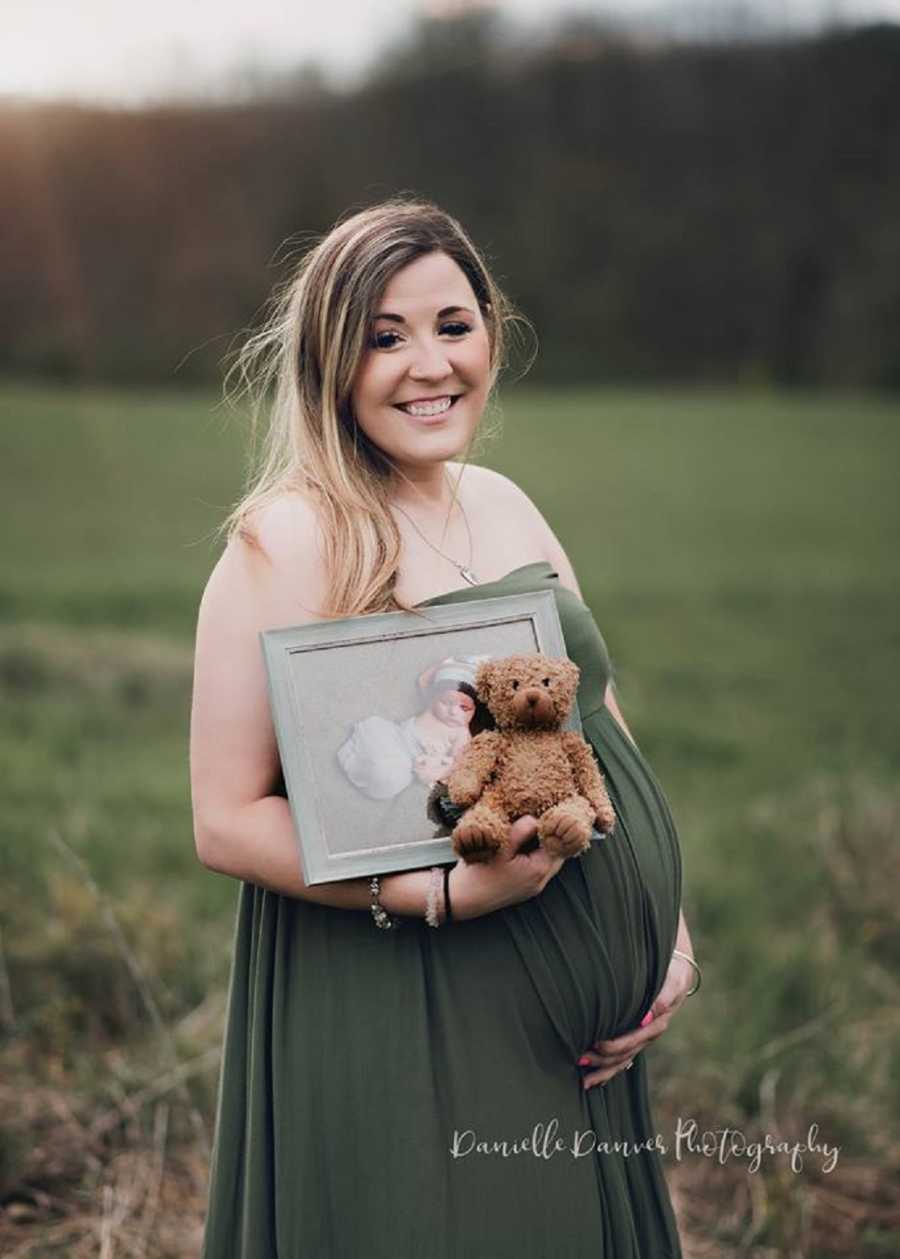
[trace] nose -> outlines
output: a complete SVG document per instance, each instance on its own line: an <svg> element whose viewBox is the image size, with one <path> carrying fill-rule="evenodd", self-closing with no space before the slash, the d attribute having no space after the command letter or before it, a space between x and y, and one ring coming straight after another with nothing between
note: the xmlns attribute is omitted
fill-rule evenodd
<svg viewBox="0 0 900 1259"><path fill-rule="evenodd" d="M409 369L409 374L412 379L440 380L452 373L452 367L448 360L445 346L438 342L429 340L417 350L413 363Z"/></svg>

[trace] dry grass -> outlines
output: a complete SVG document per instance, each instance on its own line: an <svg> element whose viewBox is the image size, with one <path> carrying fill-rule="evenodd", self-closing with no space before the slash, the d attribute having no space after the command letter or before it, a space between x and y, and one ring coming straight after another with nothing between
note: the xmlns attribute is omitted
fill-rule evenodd
<svg viewBox="0 0 900 1259"><path fill-rule="evenodd" d="M9 1114L14 1110L27 1144L21 1149L15 1184L6 1194L0 1220L0 1252L8 1259L45 1255L109 1259L167 1259L198 1254L205 1206L206 1158L188 1142L170 1143L171 1080L151 1082L143 1097L123 1095L119 1104L96 1111L92 1099L79 1098L63 1085L32 1087L23 1094L11 1088L0 1091L0 1102ZM215 1066L215 1058L195 1064L204 1070Z"/></svg>
<svg viewBox="0 0 900 1259"><path fill-rule="evenodd" d="M118 1018L84 1023L78 1011L78 998L27 1025L17 1019L12 983L5 966L1 986L5 1039L0 1064L0 1136L0 1253L6 1259L47 1256L135 1259L177 1259L200 1252L210 1145L210 1101L219 1063L226 994L218 989L182 1017L167 1023L160 1011L158 983L138 957L109 898L98 887L85 863L57 833L50 841L70 870L70 878L56 873L54 905L83 924L88 907L109 948L103 958L115 978L105 993ZM114 993L124 977L135 1000L130 1006ZM133 1015L130 1035L118 1034L125 1009ZM89 1027L90 1045L79 1043L82 1028ZM47 1043L50 1028L59 1034L57 1045ZM46 939L51 957L55 953L52 930ZM79 949L78 934L73 932L68 947Z"/></svg>

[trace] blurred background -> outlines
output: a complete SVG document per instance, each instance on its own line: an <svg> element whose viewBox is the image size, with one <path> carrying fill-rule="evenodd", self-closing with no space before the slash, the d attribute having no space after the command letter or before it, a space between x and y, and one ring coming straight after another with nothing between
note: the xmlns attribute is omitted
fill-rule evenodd
<svg viewBox="0 0 900 1259"><path fill-rule="evenodd" d="M434 199L461 219L536 330L540 352L527 375L515 364L502 396L503 432L478 458L514 477L538 503L569 553L616 665L624 714L668 794L683 842L684 907L705 984L649 1053L656 1128L671 1145L678 1118L773 1140L840 1145L834 1170L815 1152L794 1172L786 1155L749 1160L669 1154L664 1162L689 1256L883 1256L900 1253L900 918L898 459L900 452L900 2L562 5L550 0L238 5L227 0L133 6L36 0L7 12L0 83L0 480L8 522L0 540L0 668L3 808L0 879L0 1254L168 1259L199 1253L237 885L198 866L191 832L187 745L194 625L201 592L219 551L212 533L240 492L250 449L245 414L222 403L223 367L305 247L344 213L405 190Z"/></svg>

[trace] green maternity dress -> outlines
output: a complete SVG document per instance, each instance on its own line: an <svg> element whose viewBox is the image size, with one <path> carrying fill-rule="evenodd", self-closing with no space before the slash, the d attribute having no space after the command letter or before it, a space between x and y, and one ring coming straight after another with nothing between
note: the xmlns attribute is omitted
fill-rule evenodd
<svg viewBox="0 0 900 1259"><path fill-rule="evenodd" d="M406 919L400 931L379 931L369 915L292 899L243 883L240 888L203 1257L209 1259L668 1259L682 1253L658 1152L647 1148L656 1132L648 1103L647 1054L604 1086L583 1091L577 1059L592 1042L634 1029L662 986L676 937L681 893L681 860L671 815L653 772L603 704L612 665L589 608L560 584L551 563L539 560L490 583L448 592L420 606L553 588L568 654L582 669L578 699L585 735L594 749L618 818L614 834L565 864L539 896L501 911L434 930L422 920Z"/></svg>

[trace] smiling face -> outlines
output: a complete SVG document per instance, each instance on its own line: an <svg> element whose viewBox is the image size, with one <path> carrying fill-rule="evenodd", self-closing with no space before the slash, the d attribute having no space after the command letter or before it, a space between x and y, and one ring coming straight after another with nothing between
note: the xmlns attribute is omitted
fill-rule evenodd
<svg viewBox="0 0 900 1259"><path fill-rule="evenodd" d="M475 431L489 393L491 360L489 334L470 284L463 270L445 253L436 251L420 257L396 273L388 283L377 306L351 399L356 421L367 436L406 473L451 458L466 448Z"/></svg>

